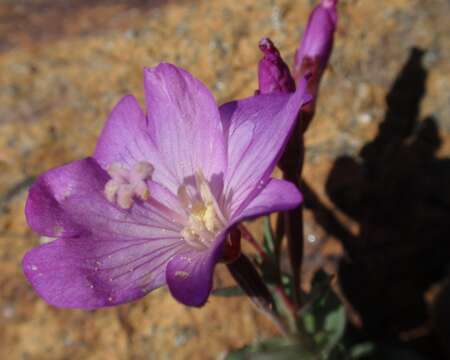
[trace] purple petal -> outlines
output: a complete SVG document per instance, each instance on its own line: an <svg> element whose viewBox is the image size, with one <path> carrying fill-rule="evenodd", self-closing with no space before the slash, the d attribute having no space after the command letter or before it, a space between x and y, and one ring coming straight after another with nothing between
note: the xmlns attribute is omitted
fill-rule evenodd
<svg viewBox="0 0 450 360"><path fill-rule="evenodd" d="M196 171L201 170L207 179L211 180L212 176L222 174L226 164L226 157L222 127L216 103L212 95L204 85L187 72L170 64L161 64L154 68L145 69L144 75L146 99L148 108L148 124L153 139L161 157L181 184L185 178L192 176Z"/></svg>
<svg viewBox="0 0 450 360"><path fill-rule="evenodd" d="M62 204L72 195L79 192L96 192L103 191L104 184L107 180L108 176L96 163L94 159L84 159L48 171L39 177L31 187L29 193L25 209L26 218L30 227L37 232L42 235L54 237L66 236L73 236L79 234L82 230L78 223L69 217L62 209Z"/></svg>
<svg viewBox="0 0 450 360"><path fill-rule="evenodd" d="M63 205L62 208L69 217L76 220L87 232L102 236L108 236L112 238L125 239L140 239L155 240L163 238L181 238L180 233L183 224L185 220L185 215L176 211L181 208L176 199L168 190L160 191L163 187L157 184L151 184L150 189L160 189L156 192L151 193L150 198L147 202L136 201L130 209L126 210L119 207L107 201L103 194L99 192L94 192L78 193L66 200ZM166 204L174 204L174 208L169 208Z"/></svg>
<svg viewBox="0 0 450 360"><path fill-rule="evenodd" d="M251 218L275 212L290 210L298 206L302 201L302 195L294 184L287 181L275 179L272 178L267 184L265 188L256 196L242 212L239 216L240 220Z"/></svg>
<svg viewBox="0 0 450 360"><path fill-rule="evenodd" d="M94 153L94 157L105 170L111 163L119 163L127 165L130 168L139 161L143 161L150 162L155 168L153 177L157 182L164 183L167 187L177 190L178 182L174 175L169 171L166 163L161 158L150 135L150 132L147 126L147 121L136 99L132 96L126 96L116 105L109 116L100 136Z"/></svg>
<svg viewBox="0 0 450 360"><path fill-rule="evenodd" d="M132 96L126 96L116 105L110 114L97 143L94 156L99 163L104 167L112 163L117 162L123 163L131 165L141 160L145 160L149 161L148 155L152 153L152 141L147 132L146 121L145 116L140 107L136 99Z"/></svg>
<svg viewBox="0 0 450 360"><path fill-rule="evenodd" d="M302 82L297 91L293 95L281 94L260 95L239 101L227 103L220 108L223 122L228 136L228 164L224 182L225 186L224 190L227 201L230 205L228 211L229 217L235 217L265 186L287 142L301 106L311 98L304 93L305 82Z"/></svg>
<svg viewBox="0 0 450 360"><path fill-rule="evenodd" d="M222 252L224 236L223 234L216 239L214 245L209 249L202 252L192 249L191 251L177 255L168 263L166 270L166 281L172 296L180 302L186 305L199 307L205 304L212 288L214 267L220 259Z"/></svg>
<svg viewBox="0 0 450 360"><path fill-rule="evenodd" d="M185 243L180 234L185 217L178 199L162 185L148 181L151 196L147 203L137 200L130 210L124 210L107 201L103 191L109 177L93 158L74 162L46 173L33 185L27 205L27 218L34 228L43 233L52 235L51 230L56 225L64 227L64 235L78 236L69 238L65 237L31 250L24 258L24 272L39 294L51 304L62 307L93 308L123 303L137 298L165 282L165 268L169 260L180 251L186 252Z"/></svg>
<svg viewBox="0 0 450 360"><path fill-rule="evenodd" d="M174 240L169 241L127 240L121 241L110 238L88 237L59 239L31 250L25 256L23 260L23 267L25 275L38 294L50 304L59 307L89 309L115 305L134 300L165 283L165 268L169 259L179 252L183 250L184 243Z"/></svg>
<svg viewBox="0 0 450 360"><path fill-rule="evenodd" d="M259 61L258 68L259 94L268 94L277 92L284 93L295 92L295 82L291 75L288 67L282 58L278 50L269 38L262 38L259 44L259 47L264 54L263 58Z"/></svg>
<svg viewBox="0 0 450 360"><path fill-rule="evenodd" d="M161 185L153 182L148 183L151 195L147 203L137 200L129 210L125 210L108 201L104 194L104 185L109 178L105 171L91 158L71 163L62 167L52 170L42 176L33 187L26 208L27 218L31 226L43 235L56 236L52 231L56 226L63 226L65 236L73 236L82 233L121 239L143 239L152 240L166 238L181 238L180 233L185 219L185 215L177 197Z"/></svg>

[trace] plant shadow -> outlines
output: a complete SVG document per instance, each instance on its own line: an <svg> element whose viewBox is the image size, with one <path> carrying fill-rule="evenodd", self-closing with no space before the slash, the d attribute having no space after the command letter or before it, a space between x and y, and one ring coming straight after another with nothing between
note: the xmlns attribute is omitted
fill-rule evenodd
<svg viewBox="0 0 450 360"><path fill-rule="evenodd" d="M337 208L359 223L359 234L352 237L317 200L309 187L304 188L306 206L323 215L315 217L328 232L338 236L342 242L347 256L339 262L339 276L342 292L359 314L362 320L364 333L375 339L399 339L401 333L424 325L429 319L424 293L435 283L448 275L450 260L450 159L437 158L436 154L442 143L436 119L430 116L420 121L420 103L425 94L427 72L422 64L424 50L413 48L407 61L395 80L386 98L387 110L376 137L362 148L358 159L347 156L343 156L336 159L326 181L326 193Z"/></svg>

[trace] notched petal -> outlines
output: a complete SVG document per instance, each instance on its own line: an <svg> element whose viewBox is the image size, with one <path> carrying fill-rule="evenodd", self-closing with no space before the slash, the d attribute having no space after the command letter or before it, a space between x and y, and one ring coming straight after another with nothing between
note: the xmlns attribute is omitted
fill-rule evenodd
<svg viewBox="0 0 450 360"><path fill-rule="evenodd" d="M177 187L183 183L183 179L194 174L197 170L201 170L209 181L214 174L222 173L225 167L226 159L224 139L218 108L214 98L208 89L198 80L186 71L171 64L161 64L153 68L145 69L144 73L145 91L148 110L148 127L164 162L177 179ZM169 188L175 193L178 188Z"/></svg>

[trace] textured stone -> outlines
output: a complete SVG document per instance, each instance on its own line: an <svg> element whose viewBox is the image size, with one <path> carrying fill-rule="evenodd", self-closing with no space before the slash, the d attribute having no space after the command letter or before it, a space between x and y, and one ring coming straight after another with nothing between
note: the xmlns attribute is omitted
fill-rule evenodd
<svg viewBox="0 0 450 360"><path fill-rule="evenodd" d="M23 214L26 189L33 177L50 168L91 154L100 130L109 112L122 95L133 93L143 102L142 68L166 61L184 67L201 79L212 89L219 103L235 98L251 95L257 87L258 40L268 35L277 45L289 64L314 1L296 0L120 1L3 1L0 6L0 236L0 359L216 359L225 351L275 333L275 328L244 299L211 299L203 309L190 309L177 304L164 288L133 304L92 312L55 309L48 306L32 291L21 272L20 261L25 251L39 243L38 236L28 229ZM450 88L448 1L444 0L342 0L339 9L341 15L334 52L322 83L316 117L306 136L307 154L304 176L318 197L356 234L359 227L348 216L336 210L325 194L325 181L335 158L341 155L357 156L363 145L374 137L386 111L385 96L413 46L428 50L423 60L427 70L426 94L421 107L421 118L433 113L437 121L443 142L438 154L442 159L450 155ZM311 212L306 213L307 247L305 273L324 264L332 271L336 271L336 256L342 253L341 245L317 223ZM233 283L221 265L216 280L217 285Z"/></svg>

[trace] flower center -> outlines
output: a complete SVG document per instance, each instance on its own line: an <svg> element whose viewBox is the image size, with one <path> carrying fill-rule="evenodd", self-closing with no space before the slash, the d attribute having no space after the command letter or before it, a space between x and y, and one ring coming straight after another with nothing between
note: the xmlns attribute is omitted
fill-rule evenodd
<svg viewBox="0 0 450 360"><path fill-rule="evenodd" d="M190 245L196 248L203 249L209 247L214 240L216 236L225 226L226 220L212 192L208 182L199 170L195 175L195 185L183 185L178 188L178 196L188 216L187 222L181 233L186 242Z"/></svg>
<svg viewBox="0 0 450 360"><path fill-rule="evenodd" d="M208 248L213 242L219 232L224 229L227 221L211 189L210 185L201 171L197 171L193 177L178 188L178 197L185 213L185 217L181 216L178 221L182 228L180 234L189 245L202 250ZM105 196L110 202L115 203L120 207L124 209L130 209L133 204L134 200L139 199L146 201L150 199L150 192L146 181L151 180L154 168L150 163L142 161L137 163L129 169L118 163L112 164L106 169L111 178L105 185L104 192ZM159 209L166 212L172 211L161 203L153 201L154 204L159 203Z"/></svg>

